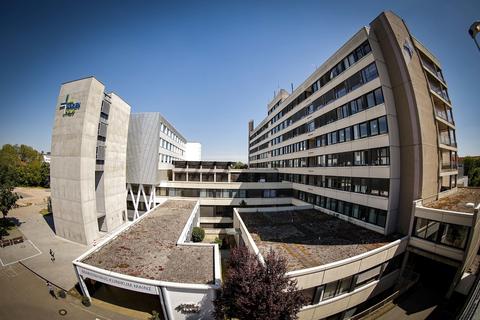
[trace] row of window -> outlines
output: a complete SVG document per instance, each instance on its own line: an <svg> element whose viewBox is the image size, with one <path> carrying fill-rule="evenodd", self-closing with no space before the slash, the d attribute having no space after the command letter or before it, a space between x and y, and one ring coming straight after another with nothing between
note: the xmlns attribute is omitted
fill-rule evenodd
<svg viewBox="0 0 480 320"><path fill-rule="evenodd" d="M292 174L280 174L280 179L287 181L313 186L351 192L387 197L389 196L389 179L377 178L347 177L314 175Z"/></svg>
<svg viewBox="0 0 480 320"><path fill-rule="evenodd" d="M171 155L160 154L160 162L162 163L166 163L171 164L175 161L182 160L180 159L175 157L169 156Z"/></svg>
<svg viewBox="0 0 480 320"><path fill-rule="evenodd" d="M390 165L390 154L389 147L381 147L383 148L378 148L355 151L351 151L340 153L322 155L311 157L306 157L282 160L275 160L270 162L272 168L306 167L334 167L357 166L371 166ZM255 163L250 167L255 167Z"/></svg>
<svg viewBox="0 0 480 320"><path fill-rule="evenodd" d="M306 192L295 190L293 192L295 198L340 214L375 225L382 227L385 227L386 223L387 212L383 210L335 199Z"/></svg>
<svg viewBox="0 0 480 320"><path fill-rule="evenodd" d="M367 137L388 133L388 125L386 115L378 118L334 131L329 133L318 136L310 140L308 145L306 140L272 150L271 155L273 157L305 150L320 147L361 139Z"/></svg>
<svg viewBox="0 0 480 320"><path fill-rule="evenodd" d="M347 117L372 107L384 103L384 97L381 87L380 87L368 93L350 101L343 105L320 116L315 119L315 129L325 125ZM293 115L283 122L272 129L272 134L291 125L305 116L315 111L315 101L314 103ZM263 136L250 144L251 147L267 137L267 133ZM283 137L278 137L272 140L272 145L276 144L283 141ZM250 152L254 152L252 149Z"/></svg>
<svg viewBox="0 0 480 320"><path fill-rule="evenodd" d="M461 249L465 249L470 229L468 226L465 226L447 223L416 217L414 223L413 236L436 243Z"/></svg>
<svg viewBox="0 0 480 320"><path fill-rule="evenodd" d="M158 196L181 197L220 198L277 198L292 197L292 189L206 189L184 188L160 188Z"/></svg>
<svg viewBox="0 0 480 320"><path fill-rule="evenodd" d="M275 149L271 151L271 156L273 157L285 154L293 153L306 150L308 146L307 141L302 141L295 143L282 147Z"/></svg>
<svg viewBox="0 0 480 320"><path fill-rule="evenodd" d="M377 89L350 101L347 103L335 109L316 118L309 123L291 130L278 137L271 140L271 144L274 145L304 133L309 132L338 120L352 115L382 103L384 102L384 97L381 88L377 88ZM372 80L378 76L378 75L375 63L374 62L345 81L347 90L348 92L356 88L362 84ZM334 88L313 102L310 106L306 108L306 114L310 114L323 107L327 104L336 99L329 92L336 90ZM297 118L298 113L286 120L286 124L282 126L282 129L287 127L295 122L293 118ZM359 84L354 87L351 87L353 84L350 79L354 78L359 74ZM303 116L298 116L300 120Z"/></svg>
<svg viewBox="0 0 480 320"><path fill-rule="evenodd" d="M341 73L370 52L371 48L367 40L365 42L358 47L346 56L342 61L329 71L323 75L309 88L298 96L295 100L291 102L272 118L270 122L272 124L279 120L282 116L286 114L290 111L296 106L322 87L323 87ZM345 64L345 59L347 59L347 63Z"/></svg>
<svg viewBox="0 0 480 320"><path fill-rule="evenodd" d="M172 130L166 125L163 123L161 123L160 128L161 132L162 132L175 141L175 142L184 144L187 142L182 139Z"/></svg>
<svg viewBox="0 0 480 320"><path fill-rule="evenodd" d="M161 138L160 139L160 147L167 150L171 151L175 153L183 155L184 153L184 151L173 144Z"/></svg>
<svg viewBox="0 0 480 320"><path fill-rule="evenodd" d="M330 299L350 292L369 283L380 279L396 270L400 269L404 254L396 256L388 261L369 269L355 275L344 278L315 287L307 289L301 290L302 295L305 297L305 305L315 305L322 301L325 301Z"/></svg>

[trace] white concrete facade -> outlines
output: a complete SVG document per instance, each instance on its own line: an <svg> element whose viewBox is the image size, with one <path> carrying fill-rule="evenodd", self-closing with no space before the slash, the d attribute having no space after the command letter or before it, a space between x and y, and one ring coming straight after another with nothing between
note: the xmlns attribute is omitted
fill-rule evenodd
<svg viewBox="0 0 480 320"><path fill-rule="evenodd" d="M125 193L125 181L126 145L130 107L115 94L109 95L105 94L105 86L95 78L91 77L63 84L57 101L52 139L51 164L51 197L57 235L75 242L90 244L99 236L99 231L111 231L123 223L126 210L124 203Z"/></svg>

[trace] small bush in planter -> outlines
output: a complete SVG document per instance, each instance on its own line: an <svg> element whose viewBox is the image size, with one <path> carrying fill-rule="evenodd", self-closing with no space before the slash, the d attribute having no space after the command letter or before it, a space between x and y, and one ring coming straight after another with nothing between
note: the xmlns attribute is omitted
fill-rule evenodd
<svg viewBox="0 0 480 320"><path fill-rule="evenodd" d="M66 294L65 290L59 290L58 292L58 296L62 298L66 298Z"/></svg>
<svg viewBox="0 0 480 320"><path fill-rule="evenodd" d="M218 245L220 249L222 246L223 240L218 237L216 237L214 241L215 244L219 244Z"/></svg>
<svg viewBox="0 0 480 320"><path fill-rule="evenodd" d="M91 304L90 299L89 301L88 297L84 296L83 298L82 296L82 304L87 307L89 307Z"/></svg>
<svg viewBox="0 0 480 320"><path fill-rule="evenodd" d="M203 241L203 240L205 236L205 232L203 228L199 227L194 227L192 231L192 241L195 242L199 242Z"/></svg>

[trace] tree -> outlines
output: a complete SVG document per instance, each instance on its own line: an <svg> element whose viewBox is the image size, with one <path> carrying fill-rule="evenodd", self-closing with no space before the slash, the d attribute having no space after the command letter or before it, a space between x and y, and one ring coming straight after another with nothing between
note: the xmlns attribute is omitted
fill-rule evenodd
<svg viewBox="0 0 480 320"><path fill-rule="evenodd" d="M271 250L265 258L264 265L254 254L250 253L246 247L237 247L232 250L228 265L228 270L225 279L214 303L215 307L214 315L218 319L232 318L245 319L280 319L284 320L297 319L297 314L304 302L304 296L296 289L296 281L286 278L287 265L286 260Z"/></svg>
<svg viewBox="0 0 480 320"><path fill-rule="evenodd" d="M248 167L249 166L239 161L237 162L230 167L233 169L247 169Z"/></svg>
<svg viewBox="0 0 480 320"><path fill-rule="evenodd" d="M471 186L476 187L480 187L480 166L470 170L469 180L468 184Z"/></svg>
<svg viewBox="0 0 480 320"><path fill-rule="evenodd" d="M16 201L21 198L18 194L13 192L13 187L8 185L1 185L0 188L0 211L2 211L4 226L6 221L6 217L9 211L16 206Z"/></svg>

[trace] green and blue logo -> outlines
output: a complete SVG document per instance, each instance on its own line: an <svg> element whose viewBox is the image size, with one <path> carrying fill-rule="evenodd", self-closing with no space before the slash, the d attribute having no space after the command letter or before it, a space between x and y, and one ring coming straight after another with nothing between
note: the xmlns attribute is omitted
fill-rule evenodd
<svg viewBox="0 0 480 320"><path fill-rule="evenodd" d="M59 110L64 110L64 114L63 115L64 117L68 116L70 117L74 115L76 110L78 110L80 107L80 103L78 102L74 102L73 100L69 99L69 95L67 95L66 98L65 102L61 103Z"/></svg>

